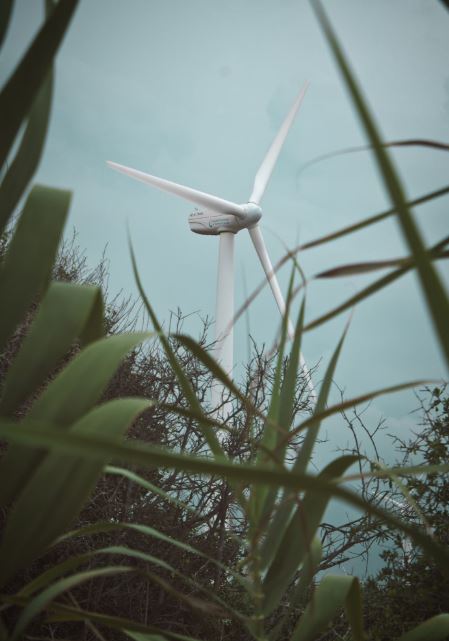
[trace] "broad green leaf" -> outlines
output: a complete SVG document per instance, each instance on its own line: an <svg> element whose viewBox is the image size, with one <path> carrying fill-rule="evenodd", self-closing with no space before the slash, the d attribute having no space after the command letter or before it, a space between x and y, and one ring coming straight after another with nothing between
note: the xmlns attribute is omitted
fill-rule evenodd
<svg viewBox="0 0 449 641"><path fill-rule="evenodd" d="M304 331L308 331L324 323L340 314L348 309L352 309L355 305L393 282L410 271L415 265L412 260L408 260L400 267L390 272L385 276L375 281L365 288L335 308L316 319L310 322L305 326ZM436 256L441 249L446 244L447 240L443 239L428 250L429 256Z"/></svg>
<svg viewBox="0 0 449 641"><path fill-rule="evenodd" d="M4 302L0 322L0 351L4 346L7 340L30 306L44 291L48 283L67 215L71 196L69 192L36 185L29 195L9 246L7 254L1 266L0 277L0 300Z"/></svg>
<svg viewBox="0 0 449 641"><path fill-rule="evenodd" d="M4 584L12 575L42 553L70 524L78 514L95 485L104 465L107 461L107 455L101 460L87 460L75 455L72 456L51 452L43 460L34 474L29 479L8 515L0 547L0 584ZM150 405L144 399L120 399L111 401L94 409L82 418L70 428L71 432L85 435L105 433L117 440L121 438L132 421Z"/></svg>
<svg viewBox="0 0 449 641"><path fill-rule="evenodd" d="M276 625L269 634L270 641L275 641L281 637L284 628L287 623L292 620L293 613L304 601L308 591L318 569L322 555L322 547L319 539L316 536L311 543L310 547L306 555L303 566L301 569L300 577L296 585L293 589L293 593L289 600L289 607L286 608L284 613Z"/></svg>
<svg viewBox="0 0 449 641"><path fill-rule="evenodd" d="M101 339L89 345L79 353L47 387L41 396L34 404L28 416L32 419L47 421L58 425L60 429L71 425L87 412L97 403L121 361L129 351L151 335L147 333L137 333L133 334L122 334ZM28 448L10 446L0 464L0 504L10 502L23 486L43 457L45 453ZM22 430L23 424L15 425L18 431Z"/></svg>
<svg viewBox="0 0 449 641"><path fill-rule="evenodd" d="M297 503L293 515L285 529L278 532L278 539L275 554L263 547L261 553L263 568L272 559L263 583L264 601L263 606L264 614L268 617L277 606L282 596L311 548L312 542L326 510L331 497L330 495L317 494L310 490L305 493L304 498ZM321 472L320 477L329 479L341 476L348 467L359 459L355 456L342 456L331 463Z"/></svg>
<svg viewBox="0 0 449 641"><path fill-rule="evenodd" d="M51 67L53 59L59 47L77 5L77 0L60 0L57 4L49 17L41 28L15 70L4 86L0 94L0 121L2 125L2 136L0 146L0 167L4 163L21 125L31 108L34 100L41 86Z"/></svg>
<svg viewBox="0 0 449 641"><path fill-rule="evenodd" d="M449 635L449 614L445 613L433 617L401 636L397 641L444 641Z"/></svg>
<svg viewBox="0 0 449 641"><path fill-rule="evenodd" d="M291 637L291 641L312 641L317 638L320 633L324 631L343 606L350 595L352 586L354 582L358 582L358 579L350 576L336 576L328 575L323 578L318 587L313 595L312 600L308 605L302 616ZM354 641L363 641L364 637L360 636L356 637L353 633L352 637Z"/></svg>
<svg viewBox="0 0 449 641"><path fill-rule="evenodd" d="M233 482L270 484L274 486L288 487L296 491L304 491L310 489L317 493L340 499L380 519L409 536L440 564L444 572L449 573L449 551L413 525L397 518L385 510L366 501L356 493L327 479L293 471L282 470L247 464L240 464L198 456L173 453L154 446L130 441L118 443L104 436L87 436L69 432L53 427L43 421L24 421L19 430L13 422L0 419L0 436L9 441L41 448L50 448L73 455L78 454L91 459L106 458L147 467L161 466L165 468L221 476ZM396 475L401 476L401 470L395 470Z"/></svg>
<svg viewBox="0 0 449 641"><path fill-rule="evenodd" d="M337 63L339 67L360 119L373 147L375 158L386 190L396 210L397 218L402 234L413 256L425 300L433 322L434 328L449 367L449 333L447 329L449 318L449 300L444 286L427 253L424 243L414 219L409 209L401 181L387 152L384 147L373 117L364 99L336 36L319 0L313 0L312 5Z"/></svg>
<svg viewBox="0 0 449 641"><path fill-rule="evenodd" d="M23 634L31 621L47 607L58 596L80 584L95 578L133 572L133 568L125 566L116 566L82 572L72 576L64 578L52 585L34 598L27 604L19 618L10 638L10 641L19 641L23 638Z"/></svg>
<svg viewBox="0 0 449 641"><path fill-rule="evenodd" d="M346 599L345 610L352 634L353 641L366 641L366 636L364 630L362 596L362 592L359 580L355 579L352 584Z"/></svg>
<svg viewBox="0 0 449 641"><path fill-rule="evenodd" d="M48 127L53 89L53 75L50 71L37 95L30 113L24 133L17 151L0 186L0 233L3 231L29 182L34 174L41 157Z"/></svg>
<svg viewBox="0 0 449 641"><path fill-rule="evenodd" d="M4 39L6 35L9 24L10 19L13 5L13 0L3 0L0 4L0 47L2 46Z"/></svg>
<svg viewBox="0 0 449 641"><path fill-rule="evenodd" d="M38 388L50 373L59 363L60 359L65 356L76 339L86 337L86 343L99 338L104 334L103 321L103 303L100 289L96 287L66 283L52 283L47 291L36 316L24 341L6 376L0 408L0 415L10 416L26 398Z"/></svg>

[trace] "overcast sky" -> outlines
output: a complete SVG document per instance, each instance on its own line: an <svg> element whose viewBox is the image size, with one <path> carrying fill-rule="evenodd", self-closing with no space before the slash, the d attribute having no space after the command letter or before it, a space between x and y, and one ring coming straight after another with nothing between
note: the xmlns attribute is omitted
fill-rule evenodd
<svg viewBox="0 0 449 641"><path fill-rule="evenodd" d="M246 202L256 170L303 81L310 80L310 88L263 199L263 230L273 262L282 256L285 246L307 241L386 208L389 204L369 151L333 159L300 169L316 156L366 142L309 2L301 0L163 0L81 0L57 61L56 88L48 140L36 181L74 190L68 233L73 225L92 265L108 244L111 291L135 292L126 235L128 221L144 286L161 320L179 306L185 314L198 310L203 316L214 314L218 238L193 235L188 227L189 204L111 171L105 164L107 158L235 201ZM326 0L325 5L386 139L427 138L449 142L449 14L438 0ZM408 276L356 308L335 379L348 396L412 379L441 377L446 374L414 274ZM344 263L401 256L406 250L394 219L299 256L306 276ZM449 153L409 148L393 152L410 199L448 184ZM2 77L6 76L40 24L43 3L18 0L6 45ZM356 277L310 284L306 319L311 320L357 291L371 278ZM310 366L321 361L317 382L348 318L347 314L305 335L304 354ZM261 281L262 272L246 232L239 233L236 244L236 304L244 301L244 277L249 292ZM377 399L368 412L372 420L383 414L402 437L413 420L407 414L416 404L412 392ZM258 342L271 344L280 319L268 289L250 309L251 332ZM447 233L448 198L418 208L415 213L429 243ZM246 360L246 325L243 319L236 328L236 362ZM280 274L284 290L289 270ZM185 329L197 331L193 319Z"/></svg>

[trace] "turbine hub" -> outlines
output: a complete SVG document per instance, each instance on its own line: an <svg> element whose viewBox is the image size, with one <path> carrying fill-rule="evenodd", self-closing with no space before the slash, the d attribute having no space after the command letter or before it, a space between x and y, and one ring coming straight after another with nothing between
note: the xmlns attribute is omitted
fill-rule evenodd
<svg viewBox="0 0 449 641"><path fill-rule="evenodd" d="M244 211L244 217L238 217L232 214L222 214L206 209L196 209L190 214L188 219L190 228L194 233L205 235L218 235L224 232L237 233L243 229L253 227L261 217L261 210L259 206L253 203L242 204Z"/></svg>

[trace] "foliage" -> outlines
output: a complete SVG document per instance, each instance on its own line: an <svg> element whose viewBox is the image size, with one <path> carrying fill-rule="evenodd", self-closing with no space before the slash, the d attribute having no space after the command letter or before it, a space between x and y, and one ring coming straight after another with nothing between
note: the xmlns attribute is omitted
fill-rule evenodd
<svg viewBox="0 0 449 641"><path fill-rule="evenodd" d="M209 627L199 632L207 638L231 636L236 624L244 638L302 641L319 637L344 608L353 641L365 640L360 587L356 577L326 574L313 588L322 553L318 529L331 499L337 498L409 536L444 573L448 570L448 548L417 526L368 501L345 482L370 475L398 480L399 476L447 471L447 463L347 473L360 456L338 456L316 475L308 471L322 421L345 408L417 383L403 383L328 407L328 394L345 338L343 334L327 366L312 416L297 417L295 405L302 334L338 312L334 311L305 326L303 301L287 362L286 326L284 322L267 411L255 404L250 389L241 389L230 380L201 344L182 334L166 335L143 291L133 254L134 273L144 305L155 331L108 335L100 287L50 280L71 198L68 192L35 185L28 195L0 267L0 347L1 351L23 322L32 320L28 331L19 341L3 384L0 405L0 435L8 444L0 465L0 500L7 513L0 548L0 582L3 590L0 638L15 641L25 636L32 622L41 615L62 638L83 622L92 637L115 630L119 638L150 639L189 639L198 633L197 621L203 619ZM0 94L0 114L5 133L1 147L1 162L10 161L0 189L2 233L37 164L42 148L51 100L41 98L48 91L53 59L76 6L76 0L60 0L55 6L48 0L46 21ZM314 7L374 149L396 216L411 253L407 261L357 297L357 303L411 268L416 268L444 357L448 358L448 298L412 216L396 174L326 16L316 1ZM120 612L90 611L74 596L81 585L109 596L113 608L123 596L108 592L111 577L128 577L144 590L155 584L193 615L182 630L171 620L155 626L151 611L138 620L120 616ZM211 503L198 504L196 487L185 490L186 479L206 478L220 498L218 505L235 505L234 511L212 515L221 526L223 555L217 558L179 534L168 538L158 513L147 523L149 496L162 494L170 506L203 515L194 532L200 539ZM157 337L180 393L148 399L134 394L139 385L132 366L126 370L132 395L122 398L104 398L111 380L128 354L137 354L142 341ZM67 532L111 460L143 467L152 474L145 479L124 469L108 471L146 489L143 500L124 501L126 522L113 509L104 520ZM224 384L236 401L236 416L221 421L198 394L182 355ZM180 419L180 434L190 447L161 443L159 424L153 439L124 439L127 430L152 424L147 417L161 409ZM443 639L449 631L449 615L440 614L402 636L400 640ZM20 581L32 563L61 542L79 540L79 551L60 561L56 556L30 580ZM234 548L233 524L243 514L243 546ZM171 566L168 549L182 550L187 560L182 568ZM243 437L250 445L242 460L236 460L231 446ZM181 492L166 491L160 487L173 474L179 475ZM113 532L132 532L122 546L101 538ZM7 23L12 2L1 11ZM294 270L289 289L289 303L294 290ZM68 363L63 359L74 349Z"/></svg>

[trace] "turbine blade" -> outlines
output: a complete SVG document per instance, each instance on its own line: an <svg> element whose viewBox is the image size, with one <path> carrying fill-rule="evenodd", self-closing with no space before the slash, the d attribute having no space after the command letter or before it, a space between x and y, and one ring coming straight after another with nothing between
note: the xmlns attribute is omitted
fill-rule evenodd
<svg viewBox="0 0 449 641"><path fill-rule="evenodd" d="M112 168L126 175L155 187L161 190L175 195L202 207L211 209L215 212L223 214L231 214L240 217L244 217L244 210L242 206L206 193L154 176L132 168L127 167L111 161L106 162Z"/></svg>
<svg viewBox="0 0 449 641"><path fill-rule="evenodd" d="M266 155L256 175L252 193L249 201L259 205L268 184L278 157L288 133L307 90L309 83L306 82L297 97L287 116L281 126Z"/></svg>
<svg viewBox="0 0 449 641"><path fill-rule="evenodd" d="M252 241L264 271L281 315L284 319L286 312L286 305L275 273L270 259L267 250L259 224L248 229ZM312 382L311 376L301 353L300 358L301 366L306 376L312 402L316 402L316 392ZM293 340L295 332L291 319L287 317L287 330L289 338Z"/></svg>

